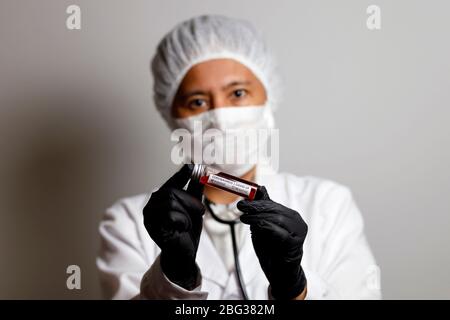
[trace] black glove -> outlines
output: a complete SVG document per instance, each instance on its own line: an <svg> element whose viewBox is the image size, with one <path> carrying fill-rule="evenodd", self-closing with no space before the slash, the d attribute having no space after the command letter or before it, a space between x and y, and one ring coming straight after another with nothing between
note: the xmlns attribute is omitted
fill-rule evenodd
<svg viewBox="0 0 450 320"><path fill-rule="evenodd" d="M161 267L165 275L173 282L188 290L192 290L195 286L196 281L198 274L198 269L195 262L203 221L203 216L205 209L201 201L203 189L203 185L196 182L191 181L186 192L183 188L191 177L193 165L185 165L176 173L157 191L152 194L150 199L143 210L144 218L144 224L150 236L161 249L161 255L160 257Z"/></svg>
<svg viewBox="0 0 450 320"><path fill-rule="evenodd" d="M252 201L244 200L239 201L237 205L238 209L245 213L240 218L242 222L250 225L253 245L261 266L270 284L272 296L276 299L292 299L301 294L306 286L306 279L301 266L301 261L303 253L303 243L307 233L308 227L301 217L299 213L273 201L269 197L266 188L262 186L257 195L256 199Z"/></svg>

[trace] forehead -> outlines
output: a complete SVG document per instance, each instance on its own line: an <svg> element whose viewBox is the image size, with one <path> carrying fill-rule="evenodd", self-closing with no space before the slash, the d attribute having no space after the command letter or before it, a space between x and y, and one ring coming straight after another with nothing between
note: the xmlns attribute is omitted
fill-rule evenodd
<svg viewBox="0 0 450 320"><path fill-rule="evenodd" d="M215 59L202 62L195 65L187 72L179 87L180 91L186 91L195 89L210 90L221 88L232 82L239 81L244 81L253 82L258 80L251 70L241 63L232 59Z"/></svg>

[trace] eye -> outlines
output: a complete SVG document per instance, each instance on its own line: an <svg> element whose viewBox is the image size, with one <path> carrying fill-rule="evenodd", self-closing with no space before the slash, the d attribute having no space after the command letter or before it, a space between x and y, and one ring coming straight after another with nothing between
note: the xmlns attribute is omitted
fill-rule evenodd
<svg viewBox="0 0 450 320"><path fill-rule="evenodd" d="M188 105L190 108L195 109L206 107L207 103L205 99L204 99L196 98L198 99L194 99L189 102Z"/></svg>
<svg viewBox="0 0 450 320"><path fill-rule="evenodd" d="M247 95L247 91L244 89L238 89L233 91L233 96L237 98L242 98L246 96Z"/></svg>

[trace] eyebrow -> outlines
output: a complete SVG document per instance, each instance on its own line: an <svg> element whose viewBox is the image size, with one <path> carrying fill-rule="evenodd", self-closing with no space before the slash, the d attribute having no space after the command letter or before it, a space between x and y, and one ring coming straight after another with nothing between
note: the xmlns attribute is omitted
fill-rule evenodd
<svg viewBox="0 0 450 320"><path fill-rule="evenodd" d="M239 85L247 85L251 84L251 81L233 81L221 87L222 90L229 89L227 88L233 87ZM185 99L191 96L200 95L206 95L208 94L204 91L200 90L192 90L194 91L189 91L182 95L183 99Z"/></svg>
<svg viewBox="0 0 450 320"><path fill-rule="evenodd" d="M222 89L226 89L234 86L241 85L247 85L251 84L251 81L233 81L222 87Z"/></svg>
<svg viewBox="0 0 450 320"><path fill-rule="evenodd" d="M197 90L193 90L195 91L190 91L182 95L182 98L185 99L191 96L200 95L207 95L207 93L203 91Z"/></svg>

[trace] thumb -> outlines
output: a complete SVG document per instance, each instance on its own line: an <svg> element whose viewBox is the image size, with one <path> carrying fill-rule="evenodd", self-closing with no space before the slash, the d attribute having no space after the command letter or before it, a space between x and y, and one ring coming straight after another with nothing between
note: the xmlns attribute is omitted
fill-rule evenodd
<svg viewBox="0 0 450 320"><path fill-rule="evenodd" d="M254 200L270 200L269 194L268 193L265 187L266 186L261 186L260 189L259 187L255 196Z"/></svg>
<svg viewBox="0 0 450 320"><path fill-rule="evenodd" d="M189 183L188 187L186 191L191 195L197 199L201 201L202 199L204 187L204 185L197 181L193 181L192 178Z"/></svg>
<svg viewBox="0 0 450 320"><path fill-rule="evenodd" d="M182 189L186 184L191 176L193 168L194 165L190 164L184 164L182 168L166 181L161 187L162 188L169 188Z"/></svg>

